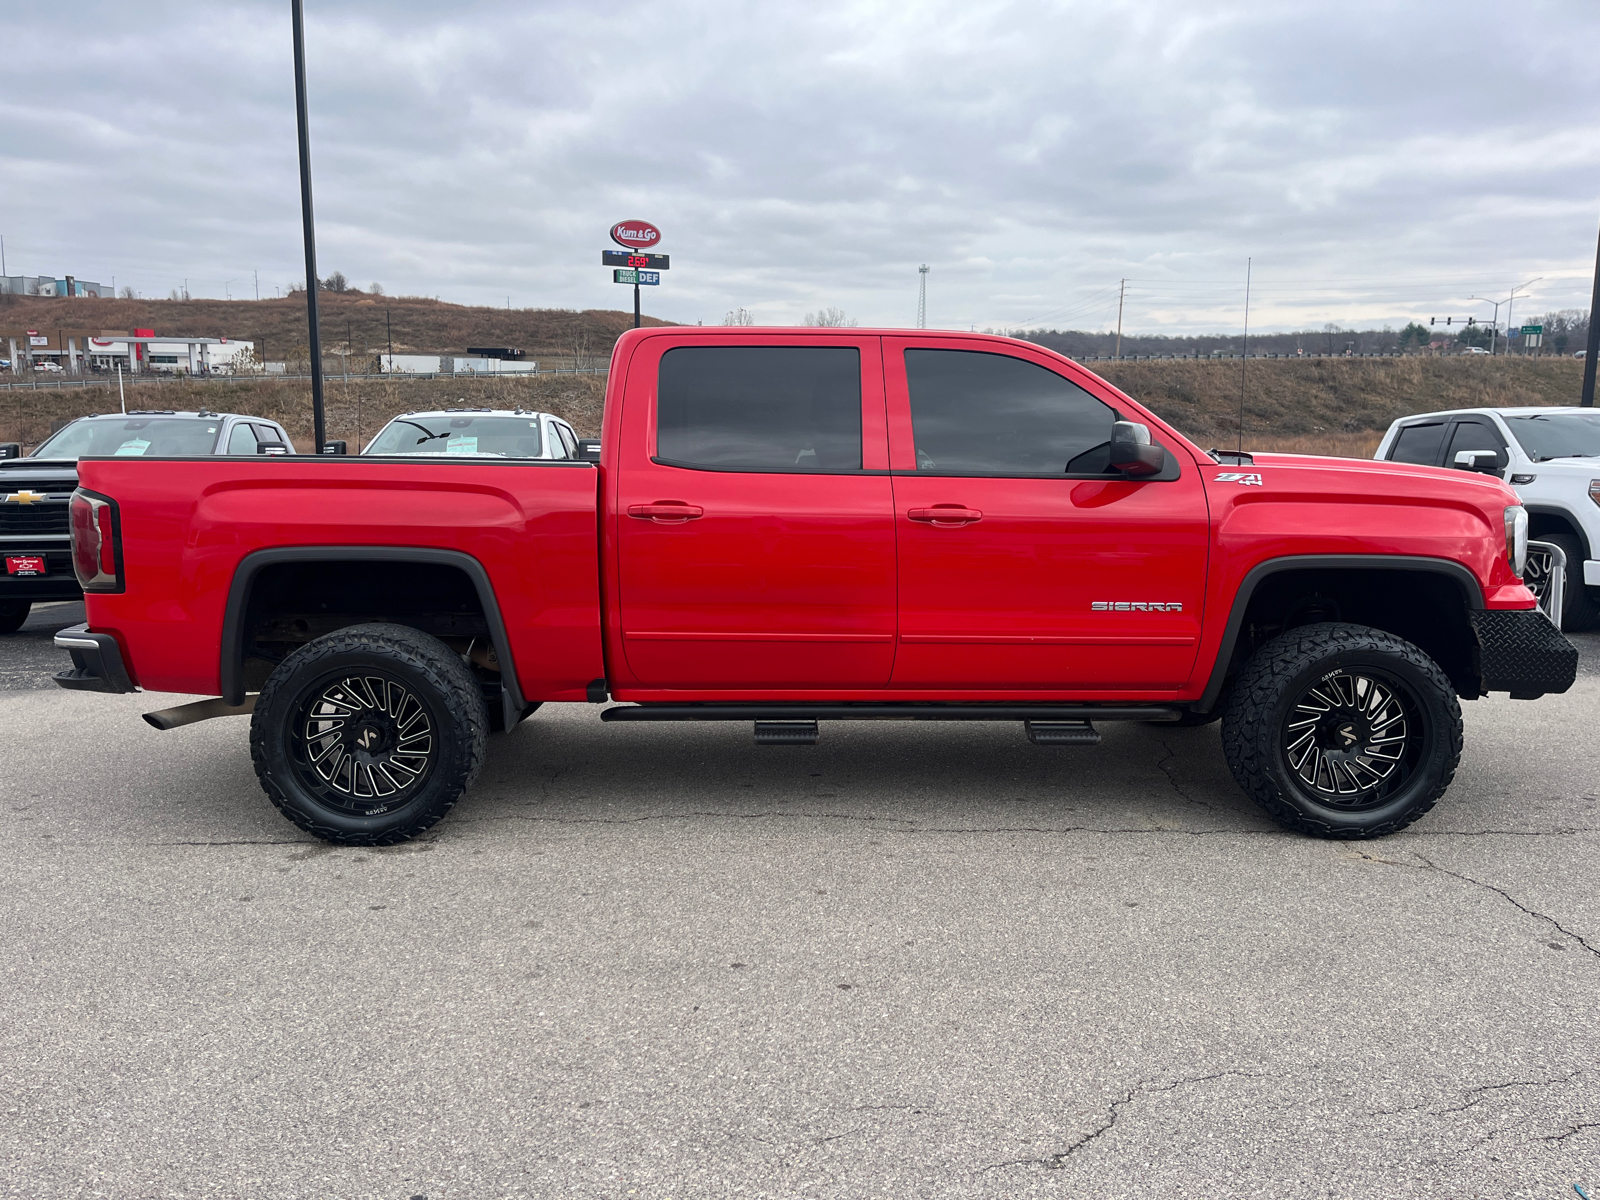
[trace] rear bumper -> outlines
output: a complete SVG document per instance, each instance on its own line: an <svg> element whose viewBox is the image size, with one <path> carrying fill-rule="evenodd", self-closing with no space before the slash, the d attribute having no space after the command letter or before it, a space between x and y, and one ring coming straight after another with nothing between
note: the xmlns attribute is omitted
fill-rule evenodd
<svg viewBox="0 0 1600 1200"><path fill-rule="evenodd" d="M56 673L53 678L58 685L67 689L113 693L126 693L138 690L129 678L118 644L110 634L90 633L86 623L61 630L54 636L55 645L69 651L73 664L72 669Z"/></svg>
<svg viewBox="0 0 1600 1200"><path fill-rule="evenodd" d="M1472 610L1469 615L1477 643L1475 657L1482 692L1508 691L1514 699L1532 699L1547 693L1565 693L1575 682L1579 651L1558 630L1541 609L1527 610Z"/></svg>

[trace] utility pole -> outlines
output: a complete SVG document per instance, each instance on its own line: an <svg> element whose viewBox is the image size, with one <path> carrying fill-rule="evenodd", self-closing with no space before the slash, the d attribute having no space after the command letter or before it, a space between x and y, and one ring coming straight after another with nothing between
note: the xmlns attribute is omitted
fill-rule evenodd
<svg viewBox="0 0 1600 1200"><path fill-rule="evenodd" d="M927 264L922 264L919 268L919 287L917 317L917 328L921 329L926 328L926 281L930 268Z"/></svg>
<svg viewBox="0 0 1600 1200"><path fill-rule="evenodd" d="M393 350L391 309L386 308L386 326L388 350L388 362L385 367L386 371L393 371Z"/></svg>
<svg viewBox="0 0 1600 1200"><path fill-rule="evenodd" d="M1126 279L1120 280L1119 289L1119 298L1115 356L1120 359L1122 332L1122 321Z"/></svg>
<svg viewBox="0 0 1600 1200"><path fill-rule="evenodd" d="M253 270L253 275L255 291L255 298L258 302L260 299L259 278L259 274L258 270Z"/></svg>
<svg viewBox="0 0 1600 1200"><path fill-rule="evenodd" d="M297 116L297 123L306 273L306 282L315 448L314 453L321 455L326 439L319 319L317 299L318 285L315 248L304 52L303 0L291 0Z"/></svg>
<svg viewBox="0 0 1600 1200"><path fill-rule="evenodd" d="M1588 329L1580 407L1595 407L1596 370L1596 360L1600 353L1600 249L1597 249L1597 259Z"/></svg>
<svg viewBox="0 0 1600 1200"><path fill-rule="evenodd" d="M1247 276L1245 298L1243 336L1243 351L1241 355L1241 385L1238 430L1238 451L1242 454L1242 445L1245 399L1245 372L1248 356L1248 322L1252 260L1247 256Z"/></svg>
<svg viewBox="0 0 1600 1200"><path fill-rule="evenodd" d="M0 235L0 276L8 275L8 271L5 266L4 241L3 235Z"/></svg>

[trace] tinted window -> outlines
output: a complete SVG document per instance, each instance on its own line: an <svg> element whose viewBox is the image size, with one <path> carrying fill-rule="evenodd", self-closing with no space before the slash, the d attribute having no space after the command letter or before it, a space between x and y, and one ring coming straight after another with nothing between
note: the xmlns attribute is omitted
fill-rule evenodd
<svg viewBox="0 0 1600 1200"><path fill-rule="evenodd" d="M1520 416L1506 416L1505 420L1529 457L1535 461L1571 456L1600 457L1600 413L1582 412Z"/></svg>
<svg viewBox="0 0 1600 1200"><path fill-rule="evenodd" d="M361 453L372 455L449 455L536 458L542 452L538 417L426 415L395 417Z"/></svg>
<svg viewBox="0 0 1600 1200"><path fill-rule="evenodd" d="M682 347L668 350L661 359L658 389L657 457L674 464L732 469L797 471L861 469L862 457L861 400L859 352L853 348L813 347Z"/></svg>
<svg viewBox="0 0 1600 1200"><path fill-rule="evenodd" d="M1484 422L1463 420L1456 424L1443 466L1456 466L1456 454L1463 451L1487 450L1496 452L1496 468L1504 468L1509 460L1503 449L1503 442L1496 431Z"/></svg>
<svg viewBox="0 0 1600 1200"><path fill-rule="evenodd" d="M1445 428L1442 422L1407 426L1401 429L1389 456L1392 461L1436 466Z"/></svg>
<svg viewBox="0 0 1600 1200"><path fill-rule="evenodd" d="M1076 385L1042 366L1004 355L964 350L908 350L905 355L918 469L957 474L1045 475L1105 473L1108 469L1109 442L1115 411Z"/></svg>
<svg viewBox="0 0 1600 1200"><path fill-rule="evenodd" d="M228 455L253 455L257 453L257 441L253 426L241 421L233 427L229 435L226 451Z"/></svg>

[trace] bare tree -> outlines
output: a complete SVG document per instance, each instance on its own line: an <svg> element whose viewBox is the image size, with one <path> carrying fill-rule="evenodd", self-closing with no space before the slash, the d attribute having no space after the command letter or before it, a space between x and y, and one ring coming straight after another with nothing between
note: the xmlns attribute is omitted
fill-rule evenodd
<svg viewBox="0 0 1600 1200"><path fill-rule="evenodd" d="M120 291L121 298L126 299L137 299L137 295L134 289L130 286L124 286Z"/></svg>
<svg viewBox="0 0 1600 1200"><path fill-rule="evenodd" d="M818 327L855 327L859 324L856 319L847 317L844 311L836 306L831 305L814 313L807 313L803 320L803 325Z"/></svg>
<svg viewBox="0 0 1600 1200"><path fill-rule="evenodd" d="M343 293L350 290L348 281L342 272L334 271L324 278L320 283L321 288L326 291L336 293Z"/></svg>
<svg viewBox="0 0 1600 1200"><path fill-rule="evenodd" d="M742 307L740 307L727 313L721 323L725 326L753 326L755 322L753 313Z"/></svg>
<svg viewBox="0 0 1600 1200"><path fill-rule="evenodd" d="M367 289L368 293L375 296L381 296L385 295L384 289L380 283L376 282L372 282Z"/></svg>

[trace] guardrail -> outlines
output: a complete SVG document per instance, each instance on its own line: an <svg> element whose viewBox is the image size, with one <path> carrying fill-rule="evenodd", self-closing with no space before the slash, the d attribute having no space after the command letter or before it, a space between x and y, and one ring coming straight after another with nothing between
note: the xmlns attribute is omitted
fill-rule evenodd
<svg viewBox="0 0 1600 1200"><path fill-rule="evenodd" d="M587 368L556 368L503 373L493 372L420 373L402 372L345 375L341 372L324 372L324 384L339 380L375 380L398 381L442 379L456 381L471 381L569 375L608 375L609 366ZM142 372L138 375L124 375L122 381L127 386L169 385L181 382L226 383L295 380L310 381L309 373L297 374L255 372L232 374L176 375L154 372ZM45 373L45 377L28 380L0 381L0 390L65 390L71 388L116 387L118 382L115 376L96 375L55 377L53 373Z"/></svg>

